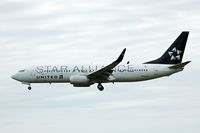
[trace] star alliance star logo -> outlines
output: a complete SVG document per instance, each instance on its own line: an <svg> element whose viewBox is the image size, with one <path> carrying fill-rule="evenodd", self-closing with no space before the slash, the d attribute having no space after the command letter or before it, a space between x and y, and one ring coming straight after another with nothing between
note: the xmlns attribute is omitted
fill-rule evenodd
<svg viewBox="0 0 200 133"><path fill-rule="evenodd" d="M176 47L174 47L171 52L170 50L168 53L170 57L170 60L180 60L181 56L179 55L183 52L181 51L176 49Z"/></svg>

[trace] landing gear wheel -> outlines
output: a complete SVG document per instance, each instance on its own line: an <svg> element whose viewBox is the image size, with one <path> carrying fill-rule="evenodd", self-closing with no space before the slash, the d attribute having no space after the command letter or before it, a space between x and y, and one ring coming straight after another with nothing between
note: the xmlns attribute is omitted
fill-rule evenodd
<svg viewBox="0 0 200 133"><path fill-rule="evenodd" d="M100 82L97 86L97 88L101 91L105 90L104 89L104 88Z"/></svg>
<svg viewBox="0 0 200 133"><path fill-rule="evenodd" d="M31 86L30 87L29 85L28 90L31 90Z"/></svg>

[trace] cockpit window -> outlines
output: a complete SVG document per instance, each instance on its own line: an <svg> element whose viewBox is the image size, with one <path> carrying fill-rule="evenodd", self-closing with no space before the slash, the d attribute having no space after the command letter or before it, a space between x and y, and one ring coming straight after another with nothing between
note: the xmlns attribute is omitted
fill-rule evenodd
<svg viewBox="0 0 200 133"><path fill-rule="evenodd" d="M25 72L25 70L21 70L18 72Z"/></svg>

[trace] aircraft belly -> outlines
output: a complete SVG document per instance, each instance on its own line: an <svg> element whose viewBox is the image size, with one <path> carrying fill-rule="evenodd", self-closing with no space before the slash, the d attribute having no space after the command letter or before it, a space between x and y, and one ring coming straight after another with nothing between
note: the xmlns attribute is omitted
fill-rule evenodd
<svg viewBox="0 0 200 133"><path fill-rule="evenodd" d="M134 73L128 72L125 72L121 73L117 73L112 75L115 77L115 82L133 82L146 80L154 78L155 77L148 75L150 74L135 73L137 72Z"/></svg>

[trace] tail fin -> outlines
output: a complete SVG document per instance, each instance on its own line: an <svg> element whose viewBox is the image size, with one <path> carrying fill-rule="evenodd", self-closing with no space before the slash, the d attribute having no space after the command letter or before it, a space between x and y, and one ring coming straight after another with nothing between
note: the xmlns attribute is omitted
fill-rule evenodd
<svg viewBox="0 0 200 133"><path fill-rule="evenodd" d="M177 64L182 62L182 60L184 53L185 48L187 41L187 40L189 33L188 31L183 31L185 32L182 32L179 36L167 50L161 57L155 60L144 63L145 64Z"/></svg>

